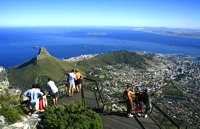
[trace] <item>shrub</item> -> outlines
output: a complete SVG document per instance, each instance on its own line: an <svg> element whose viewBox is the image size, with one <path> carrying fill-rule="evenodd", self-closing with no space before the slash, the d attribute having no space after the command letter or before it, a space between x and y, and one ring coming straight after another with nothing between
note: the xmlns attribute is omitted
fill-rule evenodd
<svg viewBox="0 0 200 129"><path fill-rule="evenodd" d="M16 121L21 119L21 115L24 114L20 106L18 105L20 104L19 99L19 95L10 93L4 93L6 94L1 94L0 97L0 115L2 115L6 118L6 122L9 124L15 123Z"/></svg>
<svg viewBox="0 0 200 129"><path fill-rule="evenodd" d="M13 108L2 108L1 110L0 108L1 115L2 115L6 118L6 122L9 124L15 123L16 121L21 119L21 114L19 113L22 113L17 110L19 109Z"/></svg>
<svg viewBox="0 0 200 129"><path fill-rule="evenodd" d="M56 129L54 128L63 129L102 129L102 123L101 119L98 114L93 111L90 109L85 108L80 104L76 104L70 103L72 104L65 105L53 106L49 106L45 108L45 111L43 115L41 123L45 129Z"/></svg>

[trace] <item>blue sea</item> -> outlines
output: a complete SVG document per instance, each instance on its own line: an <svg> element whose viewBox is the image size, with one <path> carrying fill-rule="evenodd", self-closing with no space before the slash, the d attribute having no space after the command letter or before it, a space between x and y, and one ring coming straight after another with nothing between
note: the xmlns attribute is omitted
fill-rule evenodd
<svg viewBox="0 0 200 129"><path fill-rule="evenodd" d="M140 51L145 51L157 53L176 54L181 54L194 56L198 57L200 54L200 39L195 38L191 38L176 36L170 36L151 33L138 30L134 30L133 28L102 27L36 27L32 28L28 27L23 28L14 28L0 28L0 66L7 68L16 65L20 64L29 60L37 55L38 50L32 46L46 47L50 54L56 57L61 58L68 58L85 54L97 54L106 52L111 51L119 50Z"/></svg>

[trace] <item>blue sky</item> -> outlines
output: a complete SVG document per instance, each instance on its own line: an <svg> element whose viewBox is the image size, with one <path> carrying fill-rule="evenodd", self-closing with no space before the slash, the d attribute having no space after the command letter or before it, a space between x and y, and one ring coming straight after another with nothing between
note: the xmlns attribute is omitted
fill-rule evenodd
<svg viewBox="0 0 200 129"><path fill-rule="evenodd" d="M167 27L190 28L200 28L200 0L0 0L0 27L25 26L139 26L162 27Z"/></svg>

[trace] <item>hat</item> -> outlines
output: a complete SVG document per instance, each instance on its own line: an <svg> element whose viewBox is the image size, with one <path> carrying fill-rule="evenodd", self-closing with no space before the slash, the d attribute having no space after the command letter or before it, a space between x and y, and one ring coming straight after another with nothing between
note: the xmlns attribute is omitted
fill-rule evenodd
<svg viewBox="0 0 200 129"><path fill-rule="evenodd" d="M141 87L140 86L136 86L135 88L137 91L141 91Z"/></svg>
<svg viewBox="0 0 200 129"><path fill-rule="evenodd" d="M145 90L143 91L147 92L151 89L147 87L143 89Z"/></svg>

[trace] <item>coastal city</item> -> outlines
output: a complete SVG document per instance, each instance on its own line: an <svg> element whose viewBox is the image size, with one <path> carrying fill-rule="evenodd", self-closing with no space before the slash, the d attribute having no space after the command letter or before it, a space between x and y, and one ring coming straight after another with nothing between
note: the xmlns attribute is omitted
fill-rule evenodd
<svg viewBox="0 0 200 129"><path fill-rule="evenodd" d="M0 9L0 83L0 129L118 129L200 129L200 19L199 15L200 9L200 0L86 0L1 0Z"/></svg>
<svg viewBox="0 0 200 129"><path fill-rule="evenodd" d="M168 54L154 54L151 60L146 60L146 69L137 69L128 65L124 64L111 65L104 67L94 67L88 75L97 79L104 95L108 101L112 102L116 102L122 100L122 94L126 85L129 84L134 87L139 85L142 88L148 87L153 94L152 98L154 103L156 104L172 118L180 122L183 122L187 125L193 128L200 128L200 115L199 117L200 109L200 102L198 98L200 97L200 90L199 86L200 82L200 62L195 61L194 57L175 54L174 55ZM120 111L125 110L126 106L124 105L118 105L114 104L110 110L115 111L115 110ZM82 60L81 57L87 57L87 55L76 58L72 58L69 60L78 61L77 59ZM138 52L138 54L144 55L151 54L145 52ZM89 55L88 58L92 58L94 56Z"/></svg>

